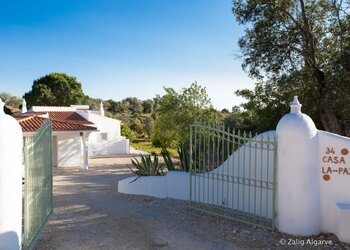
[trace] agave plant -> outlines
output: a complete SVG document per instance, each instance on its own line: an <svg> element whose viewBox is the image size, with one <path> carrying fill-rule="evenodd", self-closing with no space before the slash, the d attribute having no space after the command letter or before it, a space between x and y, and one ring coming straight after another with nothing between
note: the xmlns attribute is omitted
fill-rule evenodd
<svg viewBox="0 0 350 250"><path fill-rule="evenodd" d="M166 149L162 149L161 154L164 160L164 162L169 172L170 171L174 171L176 170L173 162L170 156L170 154L168 150Z"/></svg>
<svg viewBox="0 0 350 250"><path fill-rule="evenodd" d="M159 164L158 159L158 158L155 154L153 157L153 162L151 156L152 155L141 155L141 163L135 156L135 158L131 160L133 165L136 169L137 170L135 170L128 166L128 168L135 174L140 176L133 181L132 182L136 181L139 177L144 176L159 176L164 175L163 170L163 164Z"/></svg>

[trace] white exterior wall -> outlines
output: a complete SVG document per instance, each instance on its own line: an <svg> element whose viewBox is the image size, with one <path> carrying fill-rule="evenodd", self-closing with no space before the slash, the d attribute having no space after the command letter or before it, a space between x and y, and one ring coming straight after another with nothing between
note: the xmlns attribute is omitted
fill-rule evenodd
<svg viewBox="0 0 350 250"><path fill-rule="evenodd" d="M174 171L169 171L166 176L167 178L167 197L170 198L184 200L189 200L189 185L190 187L189 182L190 178L188 172Z"/></svg>
<svg viewBox="0 0 350 250"><path fill-rule="evenodd" d="M316 235L321 232L320 213L320 203L319 180L315 175L318 167L317 155L318 156L317 130L311 118L306 115L299 112L292 112L282 117L277 126L278 148L277 202L278 206L278 227L280 231L291 234L308 236L309 235Z"/></svg>
<svg viewBox="0 0 350 250"><path fill-rule="evenodd" d="M319 141L319 167L315 175L319 179L320 185L321 214L322 230L325 232L332 232L337 234L338 224L342 220L350 219L350 217L337 218L339 211L337 203L350 205L350 138L341 136L323 131L318 131ZM349 223L348 234L348 241L350 241L350 224Z"/></svg>
<svg viewBox="0 0 350 250"><path fill-rule="evenodd" d="M57 135L57 147L58 151L57 158L58 167L77 167L81 166L82 147L79 132L71 133Z"/></svg>
<svg viewBox="0 0 350 250"><path fill-rule="evenodd" d="M319 130L310 134L310 130L300 131L299 137L292 133L290 138L285 138L279 135L278 156L278 219L279 223L278 228L281 231L296 235L315 235L321 232L330 233L334 233L342 241L350 243L350 138ZM291 126L293 129L297 126L289 123L290 127L284 131L290 134Z"/></svg>
<svg viewBox="0 0 350 250"><path fill-rule="evenodd" d="M277 126L278 148L278 173L277 177L278 185L277 193L278 209L278 229L283 232L295 235L315 235L321 232L334 233L342 241L350 244L350 197L349 193L350 187L350 138L323 131L317 130L311 118L306 115L301 113L301 106L296 97L291 105L291 113L284 116L279 122Z"/></svg>
<svg viewBox="0 0 350 250"><path fill-rule="evenodd" d="M130 150L129 144L129 140L124 137L122 137L110 139L106 141L100 139L101 133L95 133L97 132L90 134L89 139L89 155L91 156L106 155L129 154Z"/></svg>
<svg viewBox="0 0 350 250"><path fill-rule="evenodd" d="M120 133L120 123L122 123L118 120L102 116L89 112L81 111L77 111L77 113L87 120L95 124L100 133L101 132L108 133L108 137L111 139L112 138L117 138L121 136Z"/></svg>
<svg viewBox="0 0 350 250"><path fill-rule="evenodd" d="M138 176L134 176L122 180L118 182L118 191L122 193L140 195L145 195L154 197L159 198L167 198L167 176L143 176L139 177L139 179ZM138 179L135 181L136 177Z"/></svg>
<svg viewBox="0 0 350 250"><path fill-rule="evenodd" d="M22 164L23 136L21 128L17 121L11 116L4 114L3 109L4 105L0 98L0 249L15 250L21 249L22 227Z"/></svg>
<svg viewBox="0 0 350 250"><path fill-rule="evenodd" d="M78 111L79 115L80 115L97 126L98 132L94 132L90 134L89 139L89 155L92 156L107 155L126 154L130 154L129 140L124 137L120 135L120 131L121 122L118 120L106 117L87 111Z"/></svg>
<svg viewBox="0 0 350 250"><path fill-rule="evenodd" d="M158 198L171 198L185 200L189 200L189 172L170 171L164 176L145 176L139 177L135 182L136 176L131 177L118 181L118 192L128 194L142 195L146 195Z"/></svg>

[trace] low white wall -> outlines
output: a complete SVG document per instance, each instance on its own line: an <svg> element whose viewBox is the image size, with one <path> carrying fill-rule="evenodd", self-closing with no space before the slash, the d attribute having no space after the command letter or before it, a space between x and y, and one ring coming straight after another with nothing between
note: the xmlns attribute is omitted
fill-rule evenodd
<svg viewBox="0 0 350 250"><path fill-rule="evenodd" d="M143 177L145 176L140 177L136 180L137 176L133 176L122 180L118 182L118 191L121 193L140 195L146 195L158 198L167 198L167 176L151 176Z"/></svg>
<svg viewBox="0 0 350 250"><path fill-rule="evenodd" d="M74 133L70 134L62 135L57 135L57 147L58 151L57 158L57 163L58 167L77 167L81 166L81 153L82 155L80 137L79 133Z"/></svg>
<svg viewBox="0 0 350 250"><path fill-rule="evenodd" d="M167 178L167 197L170 198L178 199L183 200L189 200L189 174L188 172L174 171L169 171L166 176Z"/></svg>
<svg viewBox="0 0 350 250"><path fill-rule="evenodd" d="M158 198L172 198L176 199L189 200L189 173L185 172L175 171L170 171L164 176L147 176L139 177L135 182L134 180L138 177L136 176L130 177L125 179L118 182L118 190L120 193L140 195L146 195Z"/></svg>

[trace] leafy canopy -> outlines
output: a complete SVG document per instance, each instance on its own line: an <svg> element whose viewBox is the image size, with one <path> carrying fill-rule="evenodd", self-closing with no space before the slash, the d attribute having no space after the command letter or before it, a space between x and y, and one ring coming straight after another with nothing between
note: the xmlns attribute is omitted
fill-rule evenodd
<svg viewBox="0 0 350 250"><path fill-rule="evenodd" d="M292 100L292 95L299 95L303 106L303 111L308 113L316 122L320 128L341 134L350 135L350 85L350 2L339 0L318 0L306 1L302 0L274 1L252 0L233 0L233 12L239 24L246 25L245 35L239 40L243 61L242 66L250 75L259 81L254 91L243 90L236 92L249 100L243 107L252 112L259 119L264 119L266 125L273 129L276 124L275 115L281 116L285 109L279 107L282 105L286 106L286 102Z"/></svg>
<svg viewBox="0 0 350 250"><path fill-rule="evenodd" d="M76 77L68 75L64 73L51 73L38 79L33 82L32 88L29 92L25 93L24 97L26 100L29 107L34 105L57 106L65 106L75 104L82 104L86 98L82 90L81 84L77 81Z"/></svg>
<svg viewBox="0 0 350 250"><path fill-rule="evenodd" d="M152 137L154 145L164 148L172 147L176 147L183 143L188 145L190 125L201 120L208 122L214 122L216 112L212 107L211 102L208 96L205 88L200 86L196 81L188 88L183 88L179 93L172 88L164 88L166 94L159 99L157 113L157 118L154 123L154 127Z"/></svg>

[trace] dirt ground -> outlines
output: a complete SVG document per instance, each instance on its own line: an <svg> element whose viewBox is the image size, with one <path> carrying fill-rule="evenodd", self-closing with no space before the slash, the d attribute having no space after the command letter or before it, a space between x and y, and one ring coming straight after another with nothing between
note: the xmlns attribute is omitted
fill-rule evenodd
<svg viewBox="0 0 350 250"><path fill-rule="evenodd" d="M307 245L307 238L298 238L238 223L234 221L193 210L188 207L188 202L170 199L157 199L152 197L128 195L118 193L118 181L130 176L130 170L125 166L131 162L129 157L90 159L90 170L55 168L54 173L54 213L39 240L35 249L39 250L56 249L80 249L84 250L95 249L262 249L280 249L286 246L315 249L312 245ZM321 235L312 239L319 240L332 240L332 246L321 245L316 248L350 249L350 247L341 243L332 235Z"/></svg>

